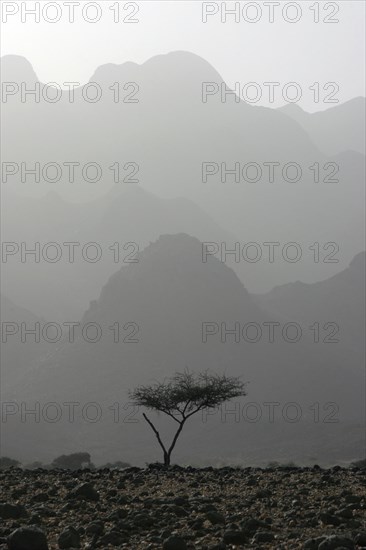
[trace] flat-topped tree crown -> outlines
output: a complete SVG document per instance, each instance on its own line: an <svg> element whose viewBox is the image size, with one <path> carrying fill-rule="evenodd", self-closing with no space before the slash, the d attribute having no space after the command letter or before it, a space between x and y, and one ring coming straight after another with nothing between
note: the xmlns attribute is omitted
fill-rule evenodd
<svg viewBox="0 0 366 550"><path fill-rule="evenodd" d="M165 413L178 423L178 429L169 448L164 445L159 433L147 415L143 413L144 417L156 435L159 444L163 451L165 465L169 466L172 451L187 419L202 410L216 408L223 403L234 398L246 395L245 384L239 378L207 372L193 373L186 371L173 375L170 379L147 386L140 386L130 392L130 397L134 404L148 409Z"/></svg>

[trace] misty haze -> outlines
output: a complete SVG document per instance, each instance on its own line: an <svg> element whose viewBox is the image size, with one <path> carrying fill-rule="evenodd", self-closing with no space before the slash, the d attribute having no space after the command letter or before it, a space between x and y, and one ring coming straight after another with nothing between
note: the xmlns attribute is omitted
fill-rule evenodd
<svg viewBox="0 0 366 550"><path fill-rule="evenodd" d="M365 90L359 74L364 74L364 6L363 2L294 3L233 2L155 3L156 11L146 2L94 2L92 7L82 0L72 23L64 2L3 2L1 14L4 46L1 59L1 361L0 550L35 550L107 548L181 550L282 549L333 550L366 548L365 355ZM351 59L349 64L331 51L340 40ZM235 40L243 55L240 64L234 52ZM100 41L102 56L96 54L94 41ZM246 32L258 46L252 50Z"/></svg>

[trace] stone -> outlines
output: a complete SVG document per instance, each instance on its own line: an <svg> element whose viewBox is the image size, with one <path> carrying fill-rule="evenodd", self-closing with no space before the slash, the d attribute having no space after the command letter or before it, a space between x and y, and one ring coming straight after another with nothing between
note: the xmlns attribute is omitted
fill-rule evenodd
<svg viewBox="0 0 366 550"><path fill-rule="evenodd" d="M43 531L36 526L32 525L25 527L21 527L17 529L11 533L8 539L8 549L11 550L49 550L49 549L46 537Z"/></svg>
<svg viewBox="0 0 366 550"><path fill-rule="evenodd" d="M37 493L34 495L33 495L31 500L34 502L39 502L39 503L43 502L47 502L49 500L49 496L47 493L41 492L42 493Z"/></svg>
<svg viewBox="0 0 366 550"><path fill-rule="evenodd" d="M346 495L345 498L345 502L348 503L357 503L361 502L363 497L362 496L354 495Z"/></svg>
<svg viewBox="0 0 366 550"><path fill-rule="evenodd" d="M353 514L352 509L348 508L344 508L339 510L334 514L340 518L351 519L353 518Z"/></svg>
<svg viewBox="0 0 366 550"><path fill-rule="evenodd" d="M303 548L305 550L318 550L319 544L327 537L321 536L323 537L318 537L309 539L305 541Z"/></svg>
<svg viewBox="0 0 366 550"><path fill-rule="evenodd" d="M271 496L271 491L267 489L260 489L255 495L256 498L259 499L267 498Z"/></svg>
<svg viewBox="0 0 366 550"><path fill-rule="evenodd" d="M254 536L252 540L253 543L262 543L271 542L274 540L274 536L273 533L265 531L258 531Z"/></svg>
<svg viewBox="0 0 366 550"><path fill-rule="evenodd" d="M58 545L60 549L80 548L80 536L78 532L74 527L70 526L65 529L58 537Z"/></svg>
<svg viewBox="0 0 366 550"><path fill-rule="evenodd" d="M187 550L187 545L184 539L178 536L171 536L163 542L163 550Z"/></svg>
<svg viewBox="0 0 366 550"><path fill-rule="evenodd" d="M0 517L3 519L17 519L22 518L27 516L27 513L25 508L23 505L17 504L3 503L5 504L0 504Z"/></svg>
<svg viewBox="0 0 366 550"><path fill-rule="evenodd" d="M86 527L85 531L87 535L96 535L101 536L104 532L104 525L102 521L95 521L91 523Z"/></svg>
<svg viewBox="0 0 366 550"><path fill-rule="evenodd" d="M330 512L323 512L319 514L319 518L322 522L325 525L329 525L336 526L340 525L341 522L339 518L334 515L329 513Z"/></svg>
<svg viewBox="0 0 366 550"><path fill-rule="evenodd" d="M258 529L260 527L264 528L268 528L270 526L264 522L251 517L248 517L240 523L240 527L242 531L243 531L249 535L253 535Z"/></svg>
<svg viewBox="0 0 366 550"><path fill-rule="evenodd" d="M318 546L318 550L335 550L339 548L339 547L343 547L349 550L354 550L355 546L352 540L346 537L335 535L331 535L333 536L326 537L324 541Z"/></svg>
<svg viewBox="0 0 366 550"><path fill-rule="evenodd" d="M355 538L355 543L359 546L366 546L366 532L361 532L363 533L358 533Z"/></svg>
<svg viewBox="0 0 366 550"><path fill-rule="evenodd" d="M94 501L98 501L99 499L99 494L94 487L92 483L87 482L77 486L72 492L71 495L85 500Z"/></svg>
<svg viewBox="0 0 366 550"><path fill-rule="evenodd" d="M106 545L110 544L113 546L118 546L124 542L124 540L121 534L117 532L112 530L113 531L110 531L101 537L100 541L102 545Z"/></svg>
<svg viewBox="0 0 366 550"><path fill-rule="evenodd" d="M173 503L178 506L184 506L188 504L188 498L183 497L179 496L175 498L174 497Z"/></svg>
<svg viewBox="0 0 366 550"><path fill-rule="evenodd" d="M247 538L244 532L239 530L229 530L224 533L223 540L223 542L227 544L241 544L247 542Z"/></svg>
<svg viewBox="0 0 366 550"><path fill-rule="evenodd" d="M225 522L225 517L222 513L215 511L208 511L206 514L206 518L209 520L212 525L220 524L224 524Z"/></svg>

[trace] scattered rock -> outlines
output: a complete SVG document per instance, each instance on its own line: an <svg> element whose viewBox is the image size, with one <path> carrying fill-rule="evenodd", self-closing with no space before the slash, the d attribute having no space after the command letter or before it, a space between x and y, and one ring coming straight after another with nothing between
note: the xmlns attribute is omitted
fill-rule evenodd
<svg viewBox="0 0 366 550"><path fill-rule="evenodd" d="M75 488L72 492L71 495L85 500L94 501L98 501L99 499L99 494L94 487L92 483L83 483Z"/></svg>
<svg viewBox="0 0 366 550"><path fill-rule="evenodd" d="M347 519L351 519L353 518L353 514L352 509L348 508L344 508L339 510L334 514L337 516L341 518Z"/></svg>
<svg viewBox="0 0 366 550"><path fill-rule="evenodd" d="M229 530L224 533L223 540L223 542L229 544L241 544L247 542L247 538L244 532L239 530Z"/></svg>
<svg viewBox="0 0 366 550"><path fill-rule="evenodd" d="M78 532L74 527L70 526L63 531L60 535L58 539L58 545L60 549L80 548L80 536Z"/></svg>
<svg viewBox="0 0 366 550"><path fill-rule="evenodd" d="M116 531L111 530L113 531L110 531L101 537L100 541L102 545L106 545L110 544L113 546L117 546L121 544L122 544L123 540L124 540L121 534Z"/></svg>
<svg viewBox="0 0 366 550"><path fill-rule="evenodd" d="M104 550L118 548L125 550L194 550L231 550L235 548L289 550L366 550L366 500L364 496L366 476L361 476L359 469L271 468L171 468L134 468L130 470L26 471L19 469L0 473L0 481L2 492L0 507L0 550L41 550L46 547L65 549ZM18 544L14 533L22 534L21 528L33 530L33 536L26 535ZM41 495L49 495L47 502Z"/></svg>
<svg viewBox="0 0 366 550"><path fill-rule="evenodd" d="M104 532L104 526L103 522L99 521L95 521L93 522L92 522L86 527L85 531L87 535L96 535L101 536Z"/></svg>
<svg viewBox="0 0 366 550"><path fill-rule="evenodd" d="M47 502L49 499L49 495L46 493L40 492L42 493L36 493L36 494L32 496L32 501L35 502Z"/></svg>
<svg viewBox="0 0 366 550"><path fill-rule="evenodd" d="M339 518L334 515L329 513L330 512L324 512L319 514L319 518L321 522L325 525L329 525L336 526L340 525L341 522Z"/></svg>
<svg viewBox="0 0 366 550"><path fill-rule="evenodd" d="M273 533L264 531L258 531L254 536L252 542L255 543L264 543L271 542L274 540L274 536Z"/></svg>
<svg viewBox="0 0 366 550"><path fill-rule="evenodd" d="M171 536L163 542L163 550L187 550L187 545L184 539L178 536Z"/></svg>
<svg viewBox="0 0 366 550"><path fill-rule="evenodd" d="M31 525L26 527L21 527L12 532L8 539L8 546L9 550L49 550L49 549L46 537L43 531L36 526Z"/></svg>
<svg viewBox="0 0 366 550"><path fill-rule="evenodd" d="M355 538L355 543L359 546L366 546L366 532L362 533L358 533Z"/></svg>
<svg viewBox="0 0 366 550"><path fill-rule="evenodd" d="M183 497L179 496L173 500L173 503L178 506L186 506L188 503L188 498Z"/></svg>
<svg viewBox="0 0 366 550"><path fill-rule="evenodd" d="M313 538L306 540L303 547L304 550L318 550L318 548L320 544L326 537L322 536L321 537Z"/></svg>
<svg viewBox="0 0 366 550"><path fill-rule="evenodd" d="M206 513L206 517L213 525L220 524L224 524L225 522L225 517L222 513L215 511L209 511Z"/></svg>
<svg viewBox="0 0 366 550"><path fill-rule="evenodd" d="M0 517L3 519L17 519L22 518L27 516L27 513L25 508L23 505L17 504L3 503L5 504L0 504Z"/></svg>
<svg viewBox="0 0 366 550"><path fill-rule="evenodd" d="M352 540L343 536L333 535L334 536L327 537L322 541L318 547L318 550L337 550L340 548L344 548L348 550L354 550L355 548L354 544Z"/></svg>

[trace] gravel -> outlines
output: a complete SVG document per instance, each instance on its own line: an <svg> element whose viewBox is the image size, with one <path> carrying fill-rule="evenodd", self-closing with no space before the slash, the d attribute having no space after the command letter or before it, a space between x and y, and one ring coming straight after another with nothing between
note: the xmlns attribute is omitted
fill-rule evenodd
<svg viewBox="0 0 366 550"><path fill-rule="evenodd" d="M233 549L318 550L366 550L366 468L331 469L286 467L260 468L185 468L174 466L167 469L151 464L147 469L131 468L120 470L23 470L18 468L0 471L1 492L0 501L0 550L53 550L73 548L88 550L126 549L131 550L229 550Z"/></svg>

